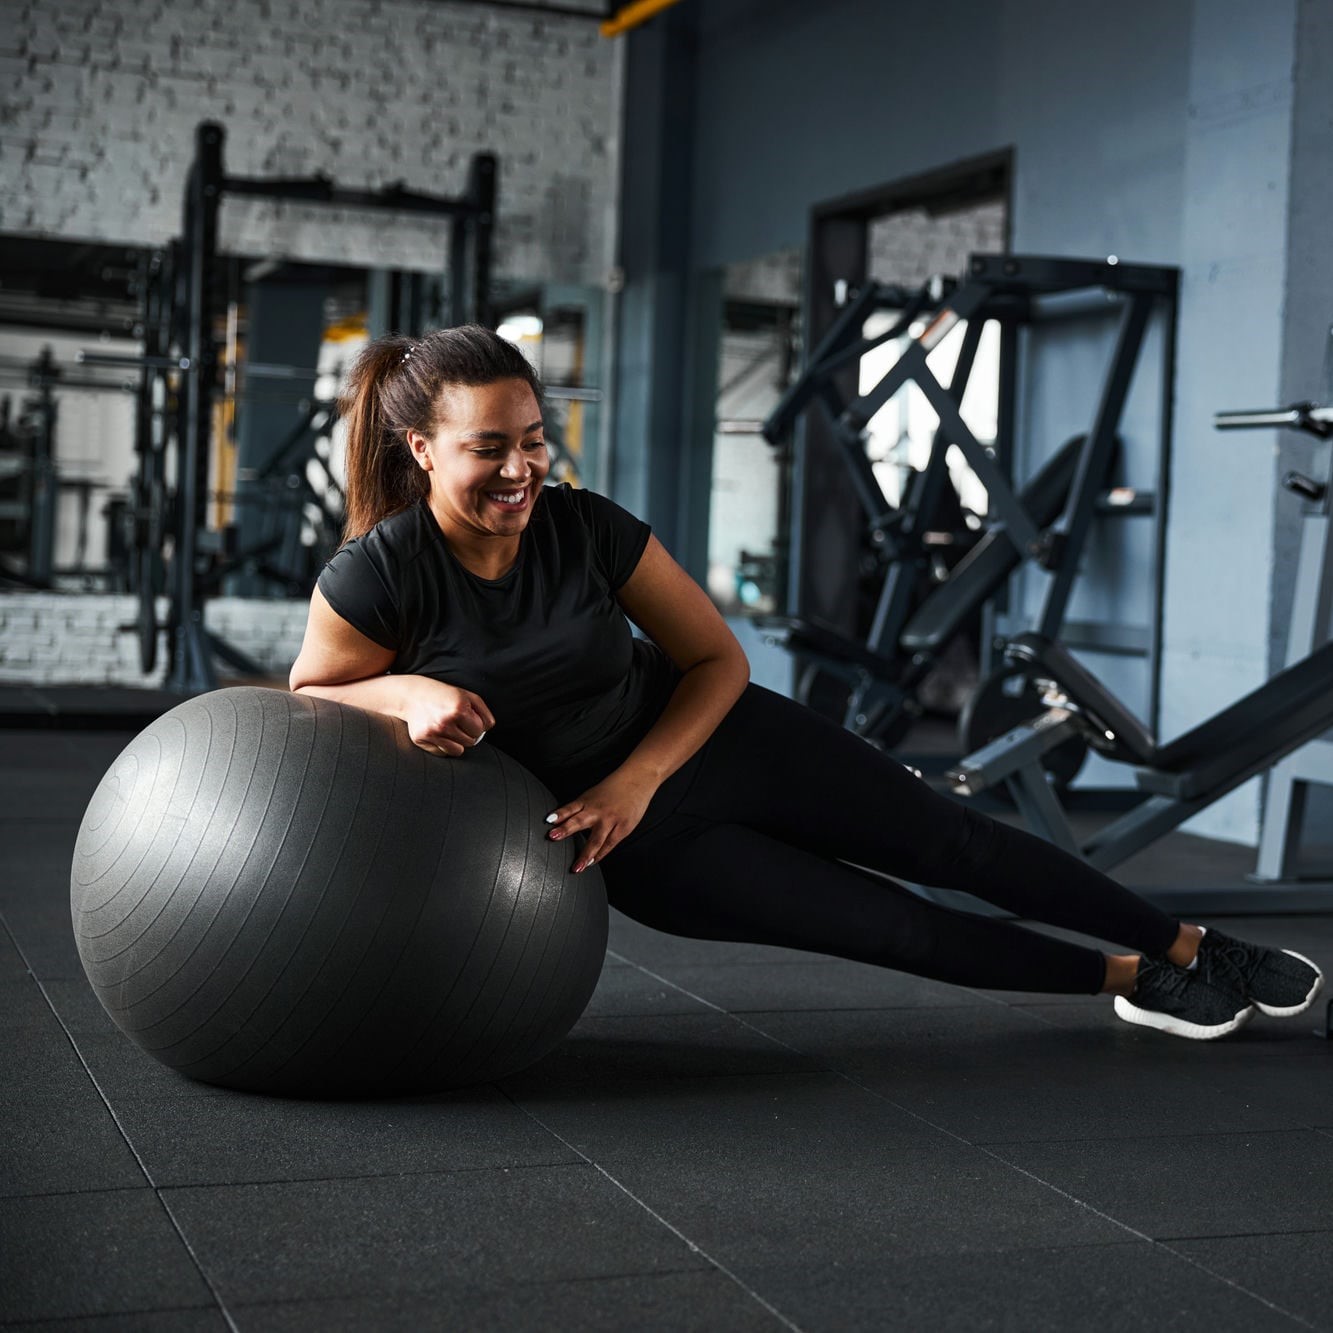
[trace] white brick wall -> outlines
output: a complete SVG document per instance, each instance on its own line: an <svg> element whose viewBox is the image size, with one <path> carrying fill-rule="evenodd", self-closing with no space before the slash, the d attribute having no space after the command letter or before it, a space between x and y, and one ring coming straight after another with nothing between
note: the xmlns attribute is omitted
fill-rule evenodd
<svg viewBox="0 0 1333 1333"><path fill-rule="evenodd" d="M446 0L4 0L0 31L0 230L133 243L160 243L179 233L182 190L197 121L216 118L227 127L226 170L244 176L327 173L343 186L375 188L396 181L430 193L461 194L471 153L490 149L501 157L495 268L504 276L601 284L612 263L619 104L619 44L601 39L594 21ZM447 242L446 223L362 213L234 199L223 204L220 240L224 249L325 261L439 269Z"/></svg>
<svg viewBox="0 0 1333 1333"><path fill-rule="evenodd" d="M26 594L0 596L0 684L109 684L148 687L162 684L169 654L164 635L159 636L158 668L150 676L140 672L135 624L138 604L133 596ZM285 676L298 651L304 631L308 604L305 600L262 600L219 598L206 604L206 624L269 671ZM164 598L158 605L159 620L165 618L167 607Z"/></svg>
<svg viewBox="0 0 1333 1333"><path fill-rule="evenodd" d="M999 253L1005 251L1006 209L1003 202L997 201L933 217L923 209L897 212L871 223L869 239L869 267L872 280L915 287L936 274L961 277L969 253Z"/></svg>

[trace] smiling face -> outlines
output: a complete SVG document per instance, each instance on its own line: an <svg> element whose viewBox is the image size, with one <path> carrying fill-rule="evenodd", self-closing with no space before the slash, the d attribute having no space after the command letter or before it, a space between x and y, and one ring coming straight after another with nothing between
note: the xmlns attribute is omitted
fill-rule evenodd
<svg viewBox="0 0 1333 1333"><path fill-rule="evenodd" d="M446 386L438 425L431 435L409 430L406 439L416 461L429 474L430 506L447 539L462 552L512 556L550 466L538 404L530 386L520 379L508 379L482 386Z"/></svg>

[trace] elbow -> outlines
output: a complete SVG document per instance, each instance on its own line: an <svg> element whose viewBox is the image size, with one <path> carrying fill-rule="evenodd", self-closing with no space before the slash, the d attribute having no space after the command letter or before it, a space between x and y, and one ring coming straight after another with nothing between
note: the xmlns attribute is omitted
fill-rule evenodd
<svg viewBox="0 0 1333 1333"><path fill-rule="evenodd" d="M303 664L302 659L298 656L291 668L288 678L289 691L293 693L299 693L316 682L309 668Z"/></svg>
<svg viewBox="0 0 1333 1333"><path fill-rule="evenodd" d="M733 638L730 643L722 647L718 651L703 658L695 665L703 665L707 663L711 670L727 681L738 697L749 684L751 677L750 663L747 656L738 641Z"/></svg>

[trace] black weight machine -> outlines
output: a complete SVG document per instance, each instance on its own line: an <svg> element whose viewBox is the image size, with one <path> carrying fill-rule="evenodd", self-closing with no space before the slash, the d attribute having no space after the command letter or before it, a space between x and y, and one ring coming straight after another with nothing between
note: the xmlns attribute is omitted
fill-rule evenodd
<svg viewBox="0 0 1333 1333"><path fill-rule="evenodd" d="M339 188L327 177L261 179L227 175L223 166L224 127L205 121L196 129L194 158L186 178L181 239L149 258L144 278L143 356L122 357L86 352L82 362L137 368L136 471L126 515L126 549L138 611L136 625L143 671L155 668L158 630L166 628L172 656L166 687L179 693L198 693L217 688L215 657L246 674L263 674L257 663L204 627L204 606L230 572L264 565L280 543L271 536L242 549L235 524L209 529L207 481L215 404L219 397L219 360L215 327L219 281L218 211L226 196L273 199L295 203L425 214L450 221L448 323L491 322L491 273L498 162L492 153L477 153L471 160L464 195L449 197L417 193L397 183L376 191ZM422 284L402 275L390 294L393 320L404 321L422 308ZM249 364L248 376L275 379L314 374L294 367ZM310 438L314 416L281 452L288 457ZM154 601L161 594L169 599L166 624L159 624Z"/></svg>
<svg viewBox="0 0 1333 1333"><path fill-rule="evenodd" d="M1110 870L1250 779L1272 769L1261 842L1259 883L1270 887L1218 893L1221 909L1263 910L1282 905L1329 907L1333 880L1327 870L1313 872L1304 884L1294 856L1308 786L1315 781L1333 785L1333 746L1319 739L1333 727L1333 542L1330 538L1330 482L1290 471L1282 484L1305 500L1296 588L1284 669L1231 706L1169 742L1161 743L1063 647L1038 632L1016 636L1005 650L1011 665L1034 682L1045 703L1041 714L962 760L948 776L955 792L967 797L1005 784L1031 828L1099 868ZM1079 838L1041 769L1041 757L1059 744L1086 745L1109 759L1131 765L1142 800L1089 838ZM1225 429L1286 427L1304 431L1327 443L1333 438L1333 409L1306 403L1277 411L1218 413L1216 426ZM1208 890L1188 890L1193 902Z"/></svg>
<svg viewBox="0 0 1333 1333"><path fill-rule="evenodd" d="M862 511L866 546L878 555L883 574L867 632L857 637L801 615L759 621L804 664L797 696L806 698L821 673L840 679L848 690L843 724L876 743L893 745L920 712L917 690L947 647L1005 588L1019 565L1030 561L1049 575L1036 624L1049 638L1060 634L1081 554L1095 517L1161 512L1154 493L1108 489L1118 450L1117 432L1150 317L1160 306L1167 322L1164 395L1168 400L1179 276L1176 268L1012 255L972 255L961 284L934 280L914 294L870 282L847 304L764 426L764 436L775 445L785 441L804 415L816 411L845 465ZM1020 332L1025 324L1110 312L1120 315L1115 343L1087 433L1068 441L1018 490L1012 480ZM940 420L926 468L913 476L899 506L890 506L865 451L864 431L874 414L909 382L917 384ZM957 504L945 461L950 446L956 446L988 492L989 512L985 532L941 582L922 596L922 573L934 563L938 533ZM986 321L1000 324L1000 356L997 437L994 453L978 441L960 412ZM963 725L972 731L1001 729L996 720L1036 711L1036 700L1012 694L1009 669L1001 668L966 712ZM922 324L890 371L865 394L851 388L860 359L876 346L902 336ZM926 361L929 355L959 323L965 326L956 368L948 386L939 382ZM887 331L865 337L867 318L883 310L902 312ZM1169 415L1165 410L1160 473L1164 473Z"/></svg>

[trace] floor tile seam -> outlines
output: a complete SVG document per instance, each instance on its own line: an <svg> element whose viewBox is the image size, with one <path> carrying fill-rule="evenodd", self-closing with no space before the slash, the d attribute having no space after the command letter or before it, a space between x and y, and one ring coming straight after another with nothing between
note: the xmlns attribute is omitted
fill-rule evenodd
<svg viewBox="0 0 1333 1333"><path fill-rule="evenodd" d="M751 959L731 960L715 963L681 963L677 966L693 968L720 968L769 966L798 967L826 966L831 963L850 962L831 955L821 955L813 954L808 958ZM647 970L645 965L617 951L608 950L606 955L618 964L641 970Z"/></svg>
<svg viewBox="0 0 1333 1333"><path fill-rule="evenodd" d="M1167 1244L1185 1243L1195 1241L1203 1241L1237 1239L1257 1239L1261 1238L1310 1235L1333 1235L1333 1226L1267 1230L1248 1232L1207 1233L1187 1235L1161 1236L1157 1238L1160 1243Z"/></svg>
<svg viewBox="0 0 1333 1333"><path fill-rule="evenodd" d="M1295 1133L1318 1132L1305 1125L1292 1125L1279 1128L1259 1128L1243 1131L1230 1129L1211 1131L1198 1131L1186 1134L1176 1132L1088 1135L1069 1137L1015 1138L998 1140L977 1138L968 1140L975 1146L998 1149L1008 1147L1030 1147L1049 1144L1056 1145L1119 1143L1145 1141L1158 1142L1171 1139L1211 1139L1227 1137L1291 1134Z"/></svg>
<svg viewBox="0 0 1333 1333"><path fill-rule="evenodd" d="M1158 1142L1175 1139L1185 1141L1201 1139L1242 1138L1283 1135L1303 1135L1320 1132L1307 1126L1295 1126L1277 1129L1234 1130L1230 1129L1207 1132L1147 1134L1132 1136L1110 1136L1068 1140L1048 1140L1044 1142L1077 1142L1132 1141L1137 1138ZM1013 1144L1026 1146L1042 1140L1014 1140Z"/></svg>
<svg viewBox="0 0 1333 1333"><path fill-rule="evenodd" d="M237 1189L273 1186L333 1184L387 1180L405 1181L425 1178L482 1175L486 1173L514 1173L531 1170L550 1170L562 1168L576 1168L581 1170L592 1163L580 1153L578 1159L557 1162L499 1163L484 1166L352 1173L344 1175L287 1176L205 1181L171 1180L159 1182L153 1186L159 1193L187 1190L222 1189Z"/></svg>
<svg viewBox="0 0 1333 1333"><path fill-rule="evenodd" d="M45 1315L32 1319L0 1319L0 1328L40 1325L56 1327L62 1324L71 1324L83 1321L117 1318L131 1319L140 1314L155 1315L186 1313L211 1312L218 1308L212 1304L175 1304L162 1306L153 1305L141 1306L132 1309L68 1315Z"/></svg>
<svg viewBox="0 0 1333 1333"><path fill-rule="evenodd" d="M146 1181L139 1185L117 1185L80 1189L38 1190L0 1193L0 1207L13 1202L65 1198L84 1198L92 1196L115 1194L135 1194L151 1191L154 1187Z"/></svg>
<svg viewBox="0 0 1333 1333"><path fill-rule="evenodd" d="M1042 1015L1030 1011L1044 1006L1029 1006L1006 1000L1000 996L990 995L980 991L969 990L970 994L974 995L986 1005L993 1007L997 1006L1015 1013L1019 1013L1046 1027L1058 1028L1062 1026Z"/></svg>
<svg viewBox="0 0 1333 1333"><path fill-rule="evenodd" d="M719 1272L792 1333L803 1333L800 1327L755 1290L738 1275L653 1208L603 1167L586 1156L528 1109L514 1102L515 1106L548 1133L580 1156L616 1189L621 1192L660 1226L665 1228L685 1244L690 1253L698 1256L707 1264Z"/></svg>
<svg viewBox="0 0 1333 1333"><path fill-rule="evenodd" d="M1187 1255L1181 1254L1121 1220L1103 1212L1088 1202L991 1151L909 1109L843 1073L847 1081L951 1138L980 1152L1006 1168L1026 1177L1044 1189L1054 1193L1083 1210L1151 1245L1158 1246L1175 1257L1302 1326L1312 1328L1307 1322L1242 1285L1214 1271ZM800 1054L798 1049L769 1036L775 1041Z"/></svg>
<svg viewBox="0 0 1333 1333"><path fill-rule="evenodd" d="M1299 1326L1319 1333L1319 1327L1294 1312L1279 1305L1239 1282L1234 1280L1199 1260L1174 1248L1170 1242L1157 1239L1153 1244L1176 1259L1189 1265L1204 1274L1259 1303L1273 1312L1290 1320Z"/></svg>
<svg viewBox="0 0 1333 1333"><path fill-rule="evenodd" d="M427 1297L445 1292L470 1293L506 1293L512 1290L595 1284L633 1279L653 1279L703 1274L711 1270L702 1266L693 1266L588 1274L543 1278L508 1278L491 1282L460 1280L456 1282L433 1282L417 1287L394 1286L394 1294L415 1297ZM371 1286L362 1291L341 1292L331 1296L296 1296L232 1301L230 1308L237 1312L265 1308L313 1305L329 1305L369 1297L383 1297L383 1287Z"/></svg>
<svg viewBox="0 0 1333 1333"><path fill-rule="evenodd" d="M1012 1163L1005 1164L1038 1184L1112 1224L1120 1227L1145 1241L1151 1246L1168 1254L1243 1295L1303 1327L1317 1331L1316 1326L1241 1283L1220 1273L1201 1262L1172 1248L1170 1244L1140 1231L1119 1219L1101 1211L1088 1202L1036 1174ZM973 1145L997 1161L1005 1163L1005 1159L978 1145Z"/></svg>
<svg viewBox="0 0 1333 1333"><path fill-rule="evenodd" d="M38 981L44 1000L59 1023L65 1036L144 1177L148 1187L152 1189L158 1206L164 1213L219 1312L233 1333L240 1332L222 1300L221 1295L161 1193L148 1167L122 1122L114 1107L96 1078L52 1001L44 986Z"/></svg>

